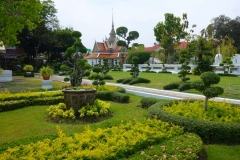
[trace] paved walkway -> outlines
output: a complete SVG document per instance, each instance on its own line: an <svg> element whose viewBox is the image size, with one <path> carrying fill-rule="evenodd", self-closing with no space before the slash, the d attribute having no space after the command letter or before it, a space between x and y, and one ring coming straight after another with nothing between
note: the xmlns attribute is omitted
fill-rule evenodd
<svg viewBox="0 0 240 160"><path fill-rule="evenodd" d="M152 97L166 99L203 99L206 97L201 95L195 94L186 93L171 91L167 90L163 90L151 88L141 87L129 85L125 85L117 83L105 83L109 85L120 86L126 89L127 92L148 97ZM215 98L213 98L213 100L220 101L224 101L233 103L238 104L240 104L240 100L217 97ZM61 76L53 76L52 79L53 80L61 81L64 82L63 79L65 77ZM83 82L89 84L90 84L93 82L90 80L83 79ZM67 83L69 83L68 81Z"/></svg>

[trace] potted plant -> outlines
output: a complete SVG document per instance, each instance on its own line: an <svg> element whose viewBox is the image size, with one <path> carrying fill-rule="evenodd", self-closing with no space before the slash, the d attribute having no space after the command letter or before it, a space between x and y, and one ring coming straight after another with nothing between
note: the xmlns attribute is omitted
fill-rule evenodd
<svg viewBox="0 0 240 160"><path fill-rule="evenodd" d="M32 65L25 65L23 68L24 72L25 70L24 77L34 77L34 73L32 72L34 69Z"/></svg>
<svg viewBox="0 0 240 160"><path fill-rule="evenodd" d="M45 80L49 80L51 75L53 75L54 72L53 69L48 66L45 67L44 65L40 70L40 74L43 78Z"/></svg>

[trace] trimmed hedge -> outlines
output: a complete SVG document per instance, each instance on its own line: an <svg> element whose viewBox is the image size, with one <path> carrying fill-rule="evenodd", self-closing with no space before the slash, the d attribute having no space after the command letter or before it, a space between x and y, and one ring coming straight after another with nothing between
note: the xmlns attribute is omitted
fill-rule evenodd
<svg viewBox="0 0 240 160"><path fill-rule="evenodd" d="M171 114L167 112L165 112L162 108L165 104L157 103L149 107L149 111L148 116L151 118L156 118L166 122L172 123L179 126L184 127L184 131L187 132L191 132L195 133L200 136L204 143L209 144L215 143L234 144L240 144L240 124L236 123L222 123L216 122L206 121L195 119L185 117ZM172 101L168 104L171 105Z"/></svg>
<svg viewBox="0 0 240 160"><path fill-rule="evenodd" d="M141 103L141 107L144 108L148 108L157 102L161 100L160 99L147 97L143 97L140 102Z"/></svg>
<svg viewBox="0 0 240 160"><path fill-rule="evenodd" d="M181 91L184 91L190 89L191 89L191 83L181 83L178 88L180 92Z"/></svg>
<svg viewBox="0 0 240 160"><path fill-rule="evenodd" d="M164 86L163 87L164 90L179 89L177 88L181 85L180 84L179 82L173 82Z"/></svg>
<svg viewBox="0 0 240 160"><path fill-rule="evenodd" d="M100 92L96 92L96 99L98 99L108 101L112 101L120 103L129 103L130 97L130 96L123 93L122 93L115 91L98 91Z"/></svg>
<svg viewBox="0 0 240 160"><path fill-rule="evenodd" d="M150 83L151 81L147 79L139 77L135 78L118 79L116 82L118 83L127 84L131 85L139 83Z"/></svg>

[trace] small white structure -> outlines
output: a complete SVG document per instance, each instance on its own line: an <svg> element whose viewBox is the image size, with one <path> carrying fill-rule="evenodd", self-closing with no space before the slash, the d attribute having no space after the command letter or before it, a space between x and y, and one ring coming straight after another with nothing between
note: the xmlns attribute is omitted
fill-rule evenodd
<svg viewBox="0 0 240 160"><path fill-rule="evenodd" d="M2 74L0 74L0 82L11 82L12 80L12 70L3 70Z"/></svg>
<svg viewBox="0 0 240 160"><path fill-rule="evenodd" d="M52 85L52 80L42 80L42 89L49 89L53 88Z"/></svg>
<svg viewBox="0 0 240 160"><path fill-rule="evenodd" d="M218 47L218 54L216 54L215 58L214 65L218 66L222 63L223 57L222 59L222 54L220 52L220 47Z"/></svg>

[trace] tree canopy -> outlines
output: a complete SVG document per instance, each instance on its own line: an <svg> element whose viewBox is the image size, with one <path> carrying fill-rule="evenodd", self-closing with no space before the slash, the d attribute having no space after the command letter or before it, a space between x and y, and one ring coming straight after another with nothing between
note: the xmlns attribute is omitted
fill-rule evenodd
<svg viewBox="0 0 240 160"><path fill-rule="evenodd" d="M117 27L116 34L119 36L125 40L126 41L120 40L117 42L118 47L119 46L123 46L127 48L128 49L129 47L129 43L130 45L131 41L135 40L139 37L139 33L136 31L131 31L128 33L128 37L127 35L128 29L125 27L123 26L118 28Z"/></svg>
<svg viewBox="0 0 240 160"><path fill-rule="evenodd" d="M21 32L24 27L27 26L31 30L35 28L37 26L36 23L41 22L41 15L39 14L42 10L43 6L40 1L41 0L26 0L22 1L16 0L1 0L0 3L0 41L3 41L5 45L6 44L10 46L13 46L18 43L17 36L18 32Z"/></svg>
<svg viewBox="0 0 240 160"><path fill-rule="evenodd" d="M188 28L187 14L185 13L183 14L182 19L179 17L175 17L174 14L168 13L166 13L165 16L165 21L163 22L159 22L154 28L154 35L156 38L156 39L161 45L165 50L165 52L167 55L167 63L171 63L171 52L172 54L174 50L179 44L181 39L183 39L189 34L184 30Z"/></svg>

